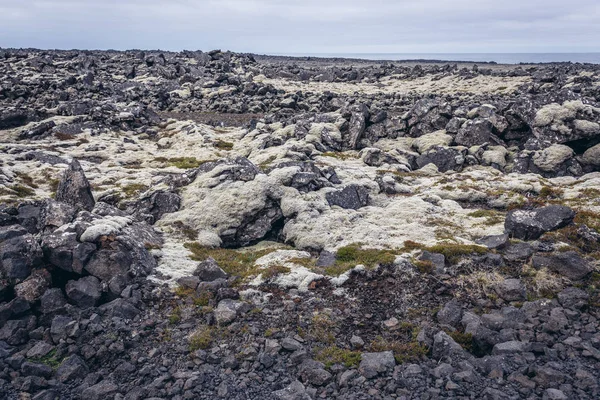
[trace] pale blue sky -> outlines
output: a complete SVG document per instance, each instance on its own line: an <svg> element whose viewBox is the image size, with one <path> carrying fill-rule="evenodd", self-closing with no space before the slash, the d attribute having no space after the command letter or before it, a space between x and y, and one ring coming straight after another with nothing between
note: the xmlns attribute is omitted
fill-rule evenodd
<svg viewBox="0 0 600 400"><path fill-rule="evenodd" d="M244 52L273 53L414 53L499 52L600 52L600 0L559 1L555 0L410 0L406 1L390 0L72 0L0 0L0 47L74 48L99 49L130 49L134 48L171 50L194 49L206 50L218 48Z"/></svg>

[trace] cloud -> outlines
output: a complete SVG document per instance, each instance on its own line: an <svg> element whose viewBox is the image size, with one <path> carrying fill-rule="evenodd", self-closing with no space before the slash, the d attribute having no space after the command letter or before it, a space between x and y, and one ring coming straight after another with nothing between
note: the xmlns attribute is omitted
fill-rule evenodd
<svg viewBox="0 0 600 400"><path fill-rule="evenodd" d="M0 47L80 48L162 48L168 50L221 48L242 51L271 53L402 52L558 52L600 51L600 4L595 0L575 0L568 2L552 0L504 1L476 0L369 0L43 0L0 0Z"/></svg>

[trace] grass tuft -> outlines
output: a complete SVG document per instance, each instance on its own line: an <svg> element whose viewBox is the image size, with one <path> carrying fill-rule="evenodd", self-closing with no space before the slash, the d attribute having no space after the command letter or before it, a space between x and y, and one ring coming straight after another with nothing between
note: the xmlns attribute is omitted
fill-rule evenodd
<svg viewBox="0 0 600 400"><path fill-rule="evenodd" d="M335 364L339 364L343 365L347 368L353 368L359 365L361 358L361 352L344 349L334 346L330 346L322 349L315 354L315 360L324 363L326 368L329 368Z"/></svg>

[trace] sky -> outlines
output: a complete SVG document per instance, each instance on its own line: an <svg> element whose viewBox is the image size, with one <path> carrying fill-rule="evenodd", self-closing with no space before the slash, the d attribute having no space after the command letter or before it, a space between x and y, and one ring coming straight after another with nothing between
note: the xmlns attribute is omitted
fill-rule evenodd
<svg viewBox="0 0 600 400"><path fill-rule="evenodd" d="M208 50L216 49L269 54L376 53L600 52L600 0L367 0L286 0L0 0L0 47L31 47L47 49L116 49Z"/></svg>

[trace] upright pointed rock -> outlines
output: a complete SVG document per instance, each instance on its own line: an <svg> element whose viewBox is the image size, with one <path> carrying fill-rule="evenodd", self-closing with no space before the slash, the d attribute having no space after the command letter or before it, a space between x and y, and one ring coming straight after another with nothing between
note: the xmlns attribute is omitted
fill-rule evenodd
<svg viewBox="0 0 600 400"><path fill-rule="evenodd" d="M90 211L94 208L95 202L92 194L90 185L79 162L75 159L73 160L65 171L62 176L57 189L56 198L57 201L62 202Z"/></svg>

